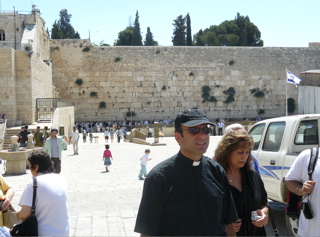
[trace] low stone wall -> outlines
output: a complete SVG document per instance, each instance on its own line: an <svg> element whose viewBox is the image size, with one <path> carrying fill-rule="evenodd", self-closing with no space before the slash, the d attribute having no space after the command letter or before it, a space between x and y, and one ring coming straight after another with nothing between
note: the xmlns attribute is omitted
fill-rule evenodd
<svg viewBox="0 0 320 237"><path fill-rule="evenodd" d="M70 107L65 107L57 108L54 112L53 117L52 128L57 128L59 131L59 127L61 126L64 126L64 134L69 137L70 132L72 131L72 127L73 127L75 123L74 112L74 106L68 106Z"/></svg>

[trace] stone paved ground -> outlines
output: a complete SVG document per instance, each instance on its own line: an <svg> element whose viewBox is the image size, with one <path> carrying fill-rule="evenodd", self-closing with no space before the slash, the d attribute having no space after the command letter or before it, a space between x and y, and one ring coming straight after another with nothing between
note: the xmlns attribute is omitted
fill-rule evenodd
<svg viewBox="0 0 320 237"><path fill-rule="evenodd" d="M98 144L79 141L79 155L73 156L72 145L69 145L67 150L63 152L62 169L61 173L66 177L69 187L68 195L70 200L68 202L71 221L71 236L139 236L133 230L141 196L144 181L139 180L137 176L140 168L139 159L148 147L151 151L150 156L152 159L147 166L148 170L161 161L171 156L177 152L179 148L173 137L165 137L159 141L167 144L164 146L154 146L140 145L126 142L116 143L111 143L111 149L114 159L109 173L106 173L103 165L102 156L104 149L104 144L103 133L93 135L99 135L99 140ZM27 169L27 174L14 176L6 176L6 178L12 185L16 192L13 201L13 206L20 210L17 204L27 180L31 177L30 171ZM211 137L210 145L205 155L212 157L215 148L220 137ZM153 141L153 138L148 138L148 141Z"/></svg>

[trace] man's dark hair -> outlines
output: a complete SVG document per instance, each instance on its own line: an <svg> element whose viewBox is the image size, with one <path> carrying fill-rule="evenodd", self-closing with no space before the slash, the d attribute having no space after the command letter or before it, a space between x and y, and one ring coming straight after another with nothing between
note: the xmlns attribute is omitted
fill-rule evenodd
<svg viewBox="0 0 320 237"><path fill-rule="evenodd" d="M52 127L51 132L56 131L58 134L58 129L54 128L53 129Z"/></svg>
<svg viewBox="0 0 320 237"><path fill-rule="evenodd" d="M105 145L105 149L109 149L110 146L109 145Z"/></svg>
<svg viewBox="0 0 320 237"><path fill-rule="evenodd" d="M28 129L28 125L25 125L25 129Z"/></svg>
<svg viewBox="0 0 320 237"><path fill-rule="evenodd" d="M34 151L36 152L32 152L28 158L28 160L30 163L30 169L34 169L37 164L38 166L38 171L36 172L43 173L50 173L54 172L54 168L53 167L52 162L49 156L46 152L42 151Z"/></svg>

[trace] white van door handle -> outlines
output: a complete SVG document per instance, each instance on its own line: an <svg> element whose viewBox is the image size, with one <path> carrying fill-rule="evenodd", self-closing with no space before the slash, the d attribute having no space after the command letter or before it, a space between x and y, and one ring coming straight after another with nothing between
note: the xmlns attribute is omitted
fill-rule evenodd
<svg viewBox="0 0 320 237"><path fill-rule="evenodd" d="M277 164L276 163L276 161L274 160L270 160L270 164L273 165Z"/></svg>

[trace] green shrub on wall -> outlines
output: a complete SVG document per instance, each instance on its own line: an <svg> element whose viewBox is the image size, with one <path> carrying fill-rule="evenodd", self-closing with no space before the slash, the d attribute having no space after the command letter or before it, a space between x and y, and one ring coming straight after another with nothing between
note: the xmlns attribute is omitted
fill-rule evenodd
<svg viewBox="0 0 320 237"><path fill-rule="evenodd" d="M295 100L292 98L288 98L287 100L287 104L288 108L286 109L288 109L288 113L293 113L295 109Z"/></svg>
<svg viewBox="0 0 320 237"><path fill-rule="evenodd" d="M80 86L83 84L83 80L79 78L75 81L75 85L76 83L79 87Z"/></svg>
<svg viewBox="0 0 320 237"><path fill-rule="evenodd" d="M203 104L205 101L209 101L209 99L211 88L208 86L206 85L202 87L202 95L203 101L202 100Z"/></svg>
<svg viewBox="0 0 320 237"><path fill-rule="evenodd" d="M106 108L106 102L101 101L99 104L99 108Z"/></svg>
<svg viewBox="0 0 320 237"><path fill-rule="evenodd" d="M253 88L255 89L250 89L251 94L253 94L253 96L259 98L263 98L265 95L263 91L262 91L258 88Z"/></svg>
<svg viewBox="0 0 320 237"><path fill-rule="evenodd" d="M229 94L226 100L227 101L223 101L227 104L231 103L235 101L234 96L234 94Z"/></svg>
<svg viewBox="0 0 320 237"><path fill-rule="evenodd" d="M120 57L116 57L114 61L114 62L118 62L122 60L121 59Z"/></svg>
<svg viewBox="0 0 320 237"><path fill-rule="evenodd" d="M265 110L263 109L259 109L258 114L261 115L259 114L264 114L265 112Z"/></svg>
<svg viewBox="0 0 320 237"><path fill-rule="evenodd" d="M126 112L126 117L133 117L137 115L134 111L130 111Z"/></svg>
<svg viewBox="0 0 320 237"><path fill-rule="evenodd" d="M86 52L90 51L90 47L86 46L88 47L83 48L83 50L81 51Z"/></svg>
<svg viewBox="0 0 320 237"><path fill-rule="evenodd" d="M98 97L98 93L96 92L90 92L90 97Z"/></svg>

